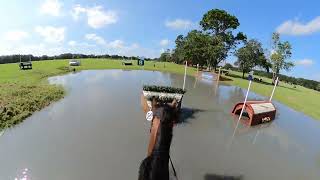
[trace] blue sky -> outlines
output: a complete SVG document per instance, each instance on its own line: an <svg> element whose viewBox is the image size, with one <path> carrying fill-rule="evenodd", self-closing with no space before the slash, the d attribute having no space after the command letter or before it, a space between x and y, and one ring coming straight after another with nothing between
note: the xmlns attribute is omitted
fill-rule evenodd
<svg viewBox="0 0 320 180"><path fill-rule="evenodd" d="M12 0L10 1L0 1L0 54L31 53L37 55L47 54L51 55L69 52L90 54L91 53L99 54L103 53L140 56L157 57L165 49L174 47L174 41L177 35L186 33L192 29L198 28L198 24L204 13L211 9L218 8L223 9L238 17L240 24L239 30L245 33L250 38L255 38L262 42L265 48L270 48L272 32L277 31L281 33L282 39L290 41L293 47L293 55L291 60L297 64L292 71L283 73L294 76L320 80L320 24L320 2L315 0L303 1L284 0L280 1L272 0L265 1L239 0L185 0L175 1L163 0L159 1L143 0L57 0ZM227 61L234 62L234 57L230 56Z"/></svg>

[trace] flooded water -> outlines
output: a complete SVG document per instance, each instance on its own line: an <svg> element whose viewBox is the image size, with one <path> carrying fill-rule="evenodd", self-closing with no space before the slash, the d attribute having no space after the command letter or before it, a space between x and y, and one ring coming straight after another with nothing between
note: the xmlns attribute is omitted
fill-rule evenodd
<svg viewBox="0 0 320 180"><path fill-rule="evenodd" d="M147 149L149 125L140 107L140 96L143 84L169 85L182 88L183 76L160 72L140 71L104 70L106 71L84 71L74 74L49 78L51 83L62 84L68 90L65 98L36 113L23 123L12 129L6 131L0 138L0 180L12 180L26 176L29 180L122 180L137 179L140 162L145 158ZM276 120L272 123L250 128L240 125L233 137L236 120L231 115L231 111L235 103L244 99L245 90L240 88L221 84L217 85L207 80L197 80L193 77L187 77L186 86L187 92L183 100L183 114L185 122L175 127L171 153L173 162L180 180L210 180L225 176L238 177L245 180L268 180L272 179L287 180L320 180L320 123L302 114L275 102L278 112ZM250 92L249 99L253 100L265 98Z"/></svg>

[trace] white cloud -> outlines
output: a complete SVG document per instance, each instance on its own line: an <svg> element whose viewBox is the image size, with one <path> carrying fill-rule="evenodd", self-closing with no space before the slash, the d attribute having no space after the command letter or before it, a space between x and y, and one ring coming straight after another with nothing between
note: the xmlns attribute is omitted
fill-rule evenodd
<svg viewBox="0 0 320 180"><path fill-rule="evenodd" d="M60 46L50 46L52 45L42 43L38 44L30 44L20 43L17 45L9 44L1 45L0 43L0 54L4 55L21 54L32 54L37 56L46 55L57 55L65 52L63 48Z"/></svg>
<svg viewBox="0 0 320 180"><path fill-rule="evenodd" d="M118 19L117 16L116 12L112 11L103 11L103 9L101 6L97 6L93 8L87 10L88 21L88 25L96 29L99 28L103 27L103 26L116 23Z"/></svg>
<svg viewBox="0 0 320 180"><path fill-rule="evenodd" d="M68 46L70 46L65 48L69 51L67 52L80 53L87 53L91 54L92 52L92 50L96 49L96 45L94 44L90 44L86 42L79 42L72 40L68 42Z"/></svg>
<svg viewBox="0 0 320 180"><path fill-rule="evenodd" d="M299 22L298 20L290 20L286 21L280 25L277 29L277 32L281 33L279 34L294 35L306 35L314 33L320 31L320 16L319 16L314 19L306 23Z"/></svg>
<svg viewBox="0 0 320 180"><path fill-rule="evenodd" d="M90 40L95 42L100 47L96 47L94 53L99 54L103 53L130 56L144 56L153 58L159 56L159 52L148 48L144 48L139 45L140 44L135 43L129 44L125 42L122 40L117 39L112 41L107 41L102 37L95 34L86 34L84 39ZM103 51L100 50L103 49Z"/></svg>
<svg viewBox="0 0 320 180"><path fill-rule="evenodd" d="M103 10L105 9L101 6L97 6L90 8L85 8L78 4L79 5L74 6L73 10L72 10L71 14L75 20L78 20L81 14L84 13L86 14L87 18L87 22L89 26L95 29L97 29L103 27L107 25L114 24L118 21L118 16L116 11L110 10Z"/></svg>
<svg viewBox="0 0 320 180"><path fill-rule="evenodd" d="M54 16L59 16L61 15L61 11L62 3L57 0L47 0L41 5L40 9L40 13Z"/></svg>
<svg viewBox="0 0 320 180"><path fill-rule="evenodd" d="M185 30L190 28L194 25L193 24L190 20L178 19L177 19L170 21L166 21L165 24L166 27L177 30L180 29Z"/></svg>
<svg viewBox="0 0 320 180"><path fill-rule="evenodd" d="M76 46L77 44L77 42L75 41L69 41L68 44L70 46Z"/></svg>
<svg viewBox="0 0 320 180"><path fill-rule="evenodd" d="M121 49L126 48L123 41L121 40L116 40L109 42L107 45L108 47L116 49Z"/></svg>
<svg viewBox="0 0 320 180"><path fill-rule="evenodd" d="M160 45L163 46L168 46L170 42L168 39L164 39L160 41Z"/></svg>
<svg viewBox="0 0 320 180"><path fill-rule="evenodd" d="M82 5L77 4L79 5L74 6L71 12L72 17L76 20L78 20L80 15L83 13L86 13L87 9L82 7L80 6Z"/></svg>
<svg viewBox="0 0 320 180"><path fill-rule="evenodd" d="M162 48L159 50L160 54L164 53L166 50L163 48Z"/></svg>
<svg viewBox="0 0 320 180"><path fill-rule="evenodd" d="M85 37L85 39L95 41L97 44L104 45L106 44L106 42L103 37L101 37L95 34L86 34Z"/></svg>
<svg viewBox="0 0 320 180"><path fill-rule="evenodd" d="M297 65L309 66L314 64L314 61L310 59L301 59L303 60L299 60L294 63Z"/></svg>
<svg viewBox="0 0 320 180"><path fill-rule="evenodd" d="M4 38L9 41L19 41L28 37L29 37L29 34L27 32L19 30L13 30L15 31L10 31L5 34Z"/></svg>
<svg viewBox="0 0 320 180"><path fill-rule="evenodd" d="M148 57L152 58L159 57L160 54L159 51L153 49L141 47L138 43L128 44L121 40L115 40L113 41L112 41L107 44L107 49L110 51L107 53L111 54L115 54L129 56L141 56Z"/></svg>
<svg viewBox="0 0 320 180"><path fill-rule="evenodd" d="M58 43L64 41L65 35L65 27L61 27L45 26L37 26L35 29L36 32L40 34L40 36L42 36L46 42L53 43Z"/></svg>

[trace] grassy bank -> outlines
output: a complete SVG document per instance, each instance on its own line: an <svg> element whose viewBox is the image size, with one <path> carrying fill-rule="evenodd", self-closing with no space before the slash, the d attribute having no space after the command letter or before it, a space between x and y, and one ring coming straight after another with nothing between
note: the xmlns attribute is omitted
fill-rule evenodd
<svg viewBox="0 0 320 180"><path fill-rule="evenodd" d="M297 111L302 112L307 115L315 119L320 120L320 112L318 109L320 106L320 92L313 90L300 86L296 86L292 85L282 82L281 81L277 88L273 99L278 101L288 106ZM263 83L254 82L250 90L258 94L268 97L270 96L274 85L271 84L272 80L264 77L259 77L263 80ZM232 85L241 87L246 89L248 86L248 80L242 78L242 73L231 71L229 78L233 81L226 82ZM260 76L256 76L254 77L258 77Z"/></svg>
<svg viewBox="0 0 320 180"><path fill-rule="evenodd" d="M33 69L20 71L17 64L6 64L0 65L0 129L6 127L10 127L23 121L23 120L34 112L43 108L52 102L61 99L64 95L63 88L58 86L48 84L47 79L48 77L66 73L72 71L69 68L67 60L58 60L54 61L45 61L33 62ZM320 111L317 111L316 107L319 107L320 97L320 93L315 91L298 86L295 88L289 85L281 83L280 87L278 88L274 98L279 101L296 110L304 113L316 119L320 119ZM133 66L123 66L121 61L105 59L81 59L82 66L76 68L77 70L98 69L122 69L153 70L184 74L184 68L183 66L170 63L162 63L146 62L144 67L137 66L135 60ZM269 96L272 90L271 79L262 78L268 84L254 83L252 87L253 91L264 96ZM236 72L232 72L230 78L233 80L228 82L229 84L246 88L248 84L248 81L240 78L240 73ZM187 73L190 75L195 75L196 69L192 68L188 68Z"/></svg>

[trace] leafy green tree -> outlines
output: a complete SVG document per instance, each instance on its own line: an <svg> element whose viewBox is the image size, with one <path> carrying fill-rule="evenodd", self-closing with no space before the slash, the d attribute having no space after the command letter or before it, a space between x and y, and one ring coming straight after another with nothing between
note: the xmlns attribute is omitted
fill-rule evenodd
<svg viewBox="0 0 320 180"><path fill-rule="evenodd" d="M242 47L236 51L235 55L236 55L238 59L237 60L235 63L243 73L243 79L245 74L246 73L252 70L255 66L260 65L265 62L263 61L266 59L264 55L261 43L256 40L250 40L244 45L246 46Z"/></svg>
<svg viewBox="0 0 320 180"><path fill-rule="evenodd" d="M184 50L185 42L185 37L183 35L179 35L179 37L178 35L175 41L176 45L176 48L173 50L172 55L172 61L178 64L180 64L184 62L185 58L185 48Z"/></svg>
<svg viewBox="0 0 320 180"><path fill-rule="evenodd" d="M214 68L222 61L228 56L228 52L236 46L238 42L245 41L247 37L240 31L235 37L232 32L237 29L240 24L238 20L235 16L228 14L226 11L218 9L213 9L205 13L200 23L203 30L211 36L212 40L212 47L207 47L211 50L209 61L210 59L210 65L214 66Z"/></svg>
<svg viewBox="0 0 320 180"><path fill-rule="evenodd" d="M207 56L209 56L211 37L207 34L202 33L201 31L194 30L190 32L189 32L187 36L184 38L183 51L184 57L185 59L190 61L194 64L198 64L201 66L208 64L209 60L207 59L211 58Z"/></svg>
<svg viewBox="0 0 320 180"><path fill-rule="evenodd" d="M168 49L160 55L159 61L163 62L167 62L171 61L171 56L170 49Z"/></svg>
<svg viewBox="0 0 320 180"><path fill-rule="evenodd" d="M320 91L320 84L319 82L316 88L317 91Z"/></svg>
<svg viewBox="0 0 320 180"><path fill-rule="evenodd" d="M266 70L267 73L270 73L270 69L272 69L272 65L270 61L266 56L268 56L264 53L269 51L265 50L264 49L263 55L259 57L261 58L257 59L259 60L258 66Z"/></svg>
<svg viewBox="0 0 320 180"><path fill-rule="evenodd" d="M291 45L288 41L282 42L280 39L280 34L278 33L273 33L272 38L272 53L270 59L271 59L273 74L273 81L275 81L275 79L279 74L280 70L285 69L283 70L289 71L293 66L294 68L294 63L288 61L286 60L290 59L292 54L291 49L292 49Z"/></svg>
<svg viewBox="0 0 320 180"><path fill-rule="evenodd" d="M195 30L193 30L188 33L186 37L179 35L176 40L176 48L173 53L172 57L175 62L179 62L180 63L186 60L191 61L193 65L194 64L198 64L201 66L207 65L205 66L209 67L213 67L217 65L217 61L214 60L221 55L226 55L219 53L225 48L223 44L218 40L213 38L207 33L205 33L201 31Z"/></svg>
<svg viewBox="0 0 320 180"><path fill-rule="evenodd" d="M233 69L234 68L232 64L228 63L226 63L223 68L226 69Z"/></svg>

